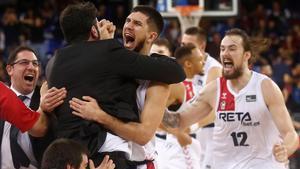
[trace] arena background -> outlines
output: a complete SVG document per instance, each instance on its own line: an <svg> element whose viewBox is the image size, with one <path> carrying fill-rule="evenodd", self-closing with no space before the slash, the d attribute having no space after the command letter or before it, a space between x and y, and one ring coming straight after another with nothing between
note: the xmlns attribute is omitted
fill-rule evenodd
<svg viewBox="0 0 300 169"><path fill-rule="evenodd" d="M238 0L238 15L231 17L203 17L198 25L202 27L208 32L208 40L207 51L214 57L218 59L219 55L219 45L225 31L231 28L236 27L244 29L252 36L269 38L272 42L269 50L261 54L253 66L254 70L269 75L279 85L283 92L287 106L293 118L296 129L300 132L300 1L294 0ZM9 84L5 69L5 63L10 51L19 45L28 45L34 48L38 53L42 63L43 70L48 61L53 55L55 50L65 45L62 34L59 27L58 18L61 11L67 4L75 2L70 0L0 0L0 80ZM105 18L113 21L117 27L116 38L121 39L122 26L132 6L132 1L112 0L93 0L93 2L99 10L98 19ZM178 46L181 34L180 25L177 18L167 18L162 36L167 38L171 41L174 49ZM291 169L300 169L300 157L298 152L291 159ZM217 6L223 3L226 8L226 0L209 0L212 7ZM153 1L144 0L140 2L146 4ZM44 73L42 73L41 80L43 80Z"/></svg>

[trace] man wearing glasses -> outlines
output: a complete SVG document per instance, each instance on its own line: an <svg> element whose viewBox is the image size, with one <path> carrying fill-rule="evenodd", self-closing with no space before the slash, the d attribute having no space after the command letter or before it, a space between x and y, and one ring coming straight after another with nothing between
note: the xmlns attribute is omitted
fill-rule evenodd
<svg viewBox="0 0 300 169"><path fill-rule="evenodd" d="M30 109L36 110L39 108L40 100L40 87L37 87L37 82L39 77L40 69L40 64L34 50L28 47L22 46L15 49L9 56L6 69L11 81L10 89L21 99L26 106L32 108ZM7 122L2 121L0 126L0 130L4 133L0 135L0 139L2 136L1 153L1 169L10 168L28 168L33 169L38 168L38 164L37 160L34 155L31 143L31 139L28 132L22 133L14 126Z"/></svg>

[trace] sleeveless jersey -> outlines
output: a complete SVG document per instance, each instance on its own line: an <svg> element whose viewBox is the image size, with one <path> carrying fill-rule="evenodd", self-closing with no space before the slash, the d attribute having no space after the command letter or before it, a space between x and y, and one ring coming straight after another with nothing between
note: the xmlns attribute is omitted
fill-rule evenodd
<svg viewBox="0 0 300 169"><path fill-rule="evenodd" d="M265 103L262 93L261 84L263 80L269 78L261 74L252 71L252 76L247 85L237 93L233 91L230 87L229 81L222 77L217 80L218 84L216 106L216 117L213 138L213 143L214 163L215 169L280 169L284 169L284 165L282 163L278 163L273 156L272 151L273 145L282 141L279 137L279 132Z"/></svg>
<svg viewBox="0 0 300 169"><path fill-rule="evenodd" d="M153 160L156 158L157 154L155 150L155 137L153 137L148 143L143 146L139 145L139 144L132 142L132 154L130 158L131 161L136 161ZM150 81L142 81L142 80L138 82L140 84L136 91L137 97L137 102L139 113L141 113L143 109L146 95L147 89L149 85Z"/></svg>

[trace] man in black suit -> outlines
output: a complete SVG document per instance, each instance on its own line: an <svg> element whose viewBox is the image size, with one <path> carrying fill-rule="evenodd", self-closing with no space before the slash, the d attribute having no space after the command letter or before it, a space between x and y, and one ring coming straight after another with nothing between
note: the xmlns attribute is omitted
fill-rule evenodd
<svg viewBox="0 0 300 169"><path fill-rule="evenodd" d="M164 57L152 57L142 56L134 52L127 50L117 41L112 39L115 27L109 21L103 20L99 22L96 19L97 10L93 5L88 2L82 4L70 5L61 13L60 22L65 38L69 45L62 49L58 50L53 62L53 64L49 70L49 85L57 87L65 86L68 90L67 101L74 97L81 98L82 96L89 95L96 99L106 112L126 122L131 121L139 122L139 114L137 110L136 99L136 93L137 84L135 79L145 79L155 81L160 81L166 83L176 83L184 80L185 75L181 67L172 59ZM101 125L88 121L84 120L72 115L69 103L66 102L55 110L58 120L58 128L57 133L59 137L66 137L78 140L87 146L92 156L96 155L104 142L106 138L106 131ZM118 167L123 165L114 160L126 158L118 152L116 156L110 155Z"/></svg>
<svg viewBox="0 0 300 169"><path fill-rule="evenodd" d="M40 69L40 64L36 54L31 48L24 46L20 46L13 51L9 56L6 69L8 74L10 77L11 85L10 87L15 93L23 102L26 106L31 108L33 110L38 110L40 103L40 87L36 85L38 80ZM4 121L0 121L0 130L1 152L1 160L0 164L1 168L20 168L20 167L33 169L38 168L41 156L46 145L45 144L43 149L41 144L37 144L39 140L30 136L27 132L22 133L14 126L9 123ZM58 97L63 97L65 91L61 93L56 93ZM38 147L39 148L33 149L31 147ZM33 145L32 143L33 139L35 141Z"/></svg>

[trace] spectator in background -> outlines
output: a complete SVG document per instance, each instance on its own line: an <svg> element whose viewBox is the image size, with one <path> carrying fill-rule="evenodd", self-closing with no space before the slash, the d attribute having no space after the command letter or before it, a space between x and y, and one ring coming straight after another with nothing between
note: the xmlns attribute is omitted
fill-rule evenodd
<svg viewBox="0 0 300 169"><path fill-rule="evenodd" d="M264 74L269 77L272 78L273 74L273 71L271 65L269 63L265 63L261 65L260 68L260 73Z"/></svg>

